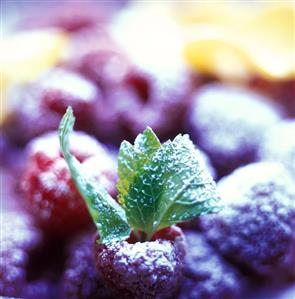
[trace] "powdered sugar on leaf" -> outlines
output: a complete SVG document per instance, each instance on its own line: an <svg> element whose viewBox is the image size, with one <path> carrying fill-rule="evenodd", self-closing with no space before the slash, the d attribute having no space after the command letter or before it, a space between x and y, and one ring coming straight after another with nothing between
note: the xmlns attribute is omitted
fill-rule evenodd
<svg viewBox="0 0 295 299"><path fill-rule="evenodd" d="M144 230L149 236L155 231L173 224L190 220L195 217L217 211L216 201L219 199L214 181L204 168L203 163L200 162L201 159L193 144L187 136L178 135L173 141L168 141L161 145L151 129L147 128L143 133L138 136L133 147L130 143L124 142L121 146L119 156L119 176L118 189L120 193L119 197L120 201L124 206L129 223L136 229Z"/></svg>

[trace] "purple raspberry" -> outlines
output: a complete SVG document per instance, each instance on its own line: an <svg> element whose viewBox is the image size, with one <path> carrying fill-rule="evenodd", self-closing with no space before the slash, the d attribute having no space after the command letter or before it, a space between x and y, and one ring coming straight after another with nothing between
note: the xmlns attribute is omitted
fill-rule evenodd
<svg viewBox="0 0 295 299"><path fill-rule="evenodd" d="M57 288L55 284L47 279L38 279L40 280L30 282L26 284L23 290L23 293L22 297L26 299L48 299L57 298Z"/></svg>
<svg viewBox="0 0 295 299"><path fill-rule="evenodd" d="M278 287L273 288L270 284L268 286L258 290L255 290L255 292L253 292L253 296L251 296L251 299L263 299L267 298L276 299L294 299L295 297L295 284L293 283L292 285L288 284L278 288Z"/></svg>
<svg viewBox="0 0 295 299"><path fill-rule="evenodd" d="M73 57L72 61L68 62L69 67L77 71L87 78L94 82L102 91L104 95L115 86L120 83L130 68L130 62L128 58L113 40L107 31L103 30L100 28L101 30L96 29L96 31L92 30L87 34L92 34L92 38L100 41L99 45L93 41L92 48L78 52L78 57ZM84 35L78 39L79 36L76 37L76 49L82 48L80 44L85 43L85 32L82 32ZM91 35L86 42L91 42Z"/></svg>
<svg viewBox="0 0 295 299"><path fill-rule="evenodd" d="M238 166L246 164L255 160L258 145L266 129L279 120L279 113L265 98L249 91L219 84L211 84L200 90L194 97L192 110L189 116L188 125L191 131L191 135L197 145L209 155L220 176L227 174Z"/></svg>
<svg viewBox="0 0 295 299"><path fill-rule="evenodd" d="M69 246L65 269L62 280L62 297L66 299L88 299L95 298L108 299L112 298L110 290L105 287L101 277L95 266L93 247L93 234L86 233L75 238Z"/></svg>
<svg viewBox="0 0 295 299"><path fill-rule="evenodd" d="M295 297L295 285L294 285L290 287L285 289L286 290L282 290L278 296L273 299L294 299Z"/></svg>
<svg viewBox="0 0 295 299"><path fill-rule="evenodd" d="M169 298L176 291L179 282L182 276L183 264L185 253L185 243L182 233L181 236L175 236L174 241L162 239L147 242L130 244L126 241L115 242L108 244L98 244L96 247L96 264L104 279L108 286L122 298L147 299L158 298L156 299Z"/></svg>
<svg viewBox="0 0 295 299"><path fill-rule="evenodd" d="M275 80L263 78L258 76L254 76L251 80L250 78L249 87L265 94L271 98L271 100L275 101L281 105L285 111L286 114L290 117L295 117L295 99L294 95L295 91L295 77L283 80Z"/></svg>
<svg viewBox="0 0 295 299"><path fill-rule="evenodd" d="M208 239L223 256L249 274L275 282L279 283L291 277L295 277L295 198L294 185L289 174L281 164L262 162L239 168L230 175L224 178L219 182L218 187L222 199L220 203L225 208L218 214L201 218L201 225Z"/></svg>
<svg viewBox="0 0 295 299"><path fill-rule="evenodd" d="M98 104L96 115L96 125L98 138L106 142L115 143L121 142L124 139L133 140L138 133L143 131L148 126L152 127L157 134L162 139L173 137L182 129L185 115L189 105L191 88L192 88L190 75L186 71L180 72L157 74L129 67L130 68L121 72L125 72L117 82L105 88L103 104Z"/></svg>
<svg viewBox="0 0 295 299"><path fill-rule="evenodd" d="M181 287L178 299L238 299L243 289L243 282L241 277L235 270L225 263L209 245L201 234L193 231L188 231L185 233L188 246L187 254L185 259L184 278Z"/></svg>
<svg viewBox="0 0 295 299"><path fill-rule="evenodd" d="M1 235L0 258L0 295L7 296L21 296L26 279L28 261L31 254L41 243L41 234L34 226L30 218L21 211L14 211L6 210L1 212Z"/></svg>
<svg viewBox="0 0 295 299"><path fill-rule="evenodd" d="M261 145L258 151L258 158L261 160L281 162L287 169L289 169L295 179L295 120L288 120L279 123L270 128L266 133L263 140Z"/></svg>
<svg viewBox="0 0 295 299"><path fill-rule="evenodd" d="M133 109L126 109L122 115L123 126L127 127L133 139L139 132L141 132L148 126L152 127L153 129L161 139L167 139L175 136L178 132L182 130L184 118L189 107L192 84L190 74L187 70L183 69L169 73L162 71L157 72L153 71L143 71L139 69L132 69L125 77L120 87L125 91L131 92L134 96L134 102L131 102Z"/></svg>
<svg viewBox="0 0 295 299"><path fill-rule="evenodd" d="M34 82L21 88L15 89L11 94L9 98L11 104L11 112L7 118L4 125L5 132L10 139L14 142L22 145L34 137L48 131L57 130L60 120L68 105L72 106L75 111L77 119L77 129L89 132L93 131L93 120L95 107L100 98L100 92L94 84L77 73L60 68L55 68L50 70Z"/></svg>

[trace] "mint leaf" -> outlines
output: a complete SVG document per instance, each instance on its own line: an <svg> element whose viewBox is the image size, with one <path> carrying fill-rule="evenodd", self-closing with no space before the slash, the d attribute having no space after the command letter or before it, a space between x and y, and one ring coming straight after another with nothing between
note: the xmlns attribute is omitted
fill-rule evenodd
<svg viewBox="0 0 295 299"><path fill-rule="evenodd" d="M119 201L125 209L128 220L134 229L140 229L147 232L151 224L151 219L149 217L150 211L143 208L143 201L131 200L130 199L129 193L134 192L129 188L133 187L133 183L139 175L141 173L145 171L145 167L153 155L162 145L154 133L149 127L143 133L138 135L133 146L128 141L123 141L120 148L118 160L118 166L119 180L117 186L119 193Z"/></svg>
<svg viewBox="0 0 295 299"><path fill-rule="evenodd" d="M72 109L69 106L59 126L59 134L60 144L66 161L68 165L73 179L77 188L84 199L95 224L97 226L100 237L100 243L106 243L118 240L123 240L129 237L131 229L127 221L125 213L122 207L116 202L113 199L101 185L91 177L84 173L78 160L70 153L69 146L69 136L73 129L75 120Z"/></svg>
<svg viewBox="0 0 295 299"><path fill-rule="evenodd" d="M188 137L179 135L172 141L168 141L161 145L151 129L148 128L143 134L139 135L135 142L134 146L127 142L123 142L120 148L119 155L119 180L118 184L119 196L120 201L124 206L127 218L133 228L146 232L149 236L155 231L177 223L190 220L198 216L218 211L216 203L219 199L214 181L204 168L203 164L200 157L193 144Z"/></svg>

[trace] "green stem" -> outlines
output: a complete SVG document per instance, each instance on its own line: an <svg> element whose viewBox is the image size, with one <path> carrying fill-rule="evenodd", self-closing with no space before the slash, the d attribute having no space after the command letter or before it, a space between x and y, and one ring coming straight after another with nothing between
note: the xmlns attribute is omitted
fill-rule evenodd
<svg viewBox="0 0 295 299"><path fill-rule="evenodd" d="M151 240L153 233L154 232L150 232L146 234L146 240L149 241Z"/></svg>

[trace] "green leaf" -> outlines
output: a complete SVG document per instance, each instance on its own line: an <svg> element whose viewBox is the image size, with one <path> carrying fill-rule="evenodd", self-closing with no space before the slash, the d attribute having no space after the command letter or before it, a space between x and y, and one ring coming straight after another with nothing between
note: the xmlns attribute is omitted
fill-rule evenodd
<svg viewBox="0 0 295 299"><path fill-rule="evenodd" d="M122 143L119 153L119 177L118 188L120 201L124 206L129 223L136 229L145 231L149 236L155 231L177 223L190 220L198 216L218 211L219 209L216 203L219 199L214 181L206 170L198 153L193 144L186 135L184 136L179 135L172 141L167 141L162 146L150 128L147 128L136 140L134 146L126 142Z"/></svg>
<svg viewBox="0 0 295 299"><path fill-rule="evenodd" d="M68 165L73 179L77 188L84 199L95 224L97 226L100 237L100 243L106 243L118 240L123 240L129 237L131 229L127 221L125 213L123 209L107 192L100 184L91 177L84 173L78 160L70 153L69 146L69 136L73 129L75 120L71 106L69 107L66 112L59 126L59 134L60 144L66 161Z"/></svg>
<svg viewBox="0 0 295 299"><path fill-rule="evenodd" d="M157 137L154 133L151 128L148 127L143 133L138 135L133 146L128 141L123 141L120 148L118 160L118 167L119 179L117 187L119 192L119 201L125 209L129 223L136 229L140 229L146 232L149 226L148 215L145 215L145 209L143 209L141 201L125 201L125 198L129 198L130 188L132 187L132 183L140 173L145 172L144 168L154 154L161 146L161 144ZM134 204L133 208L129 206L132 205Z"/></svg>

